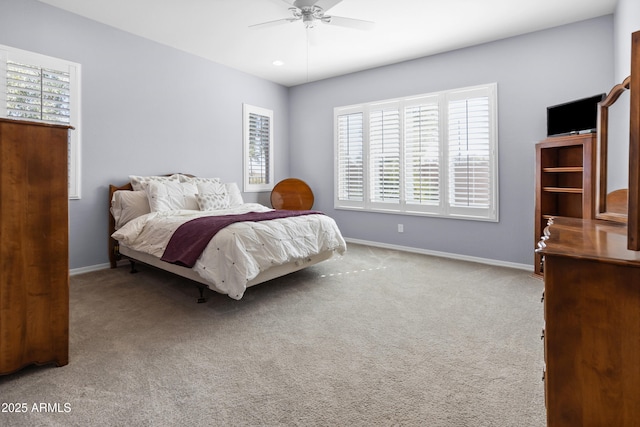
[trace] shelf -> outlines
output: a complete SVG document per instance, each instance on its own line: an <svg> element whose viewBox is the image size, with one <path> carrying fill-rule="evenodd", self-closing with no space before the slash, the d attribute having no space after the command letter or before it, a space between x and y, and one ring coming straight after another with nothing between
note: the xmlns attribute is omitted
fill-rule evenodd
<svg viewBox="0 0 640 427"><path fill-rule="evenodd" d="M584 189L580 188L576 188L558 187L543 187L543 191L553 193L565 193L578 194L582 194Z"/></svg>
<svg viewBox="0 0 640 427"><path fill-rule="evenodd" d="M595 193L592 181L592 174L595 169L595 157L596 135L591 134L573 135L548 138L536 144L536 164L535 239L534 248L538 242L550 217L590 218L593 214ZM540 254L534 253L534 273L542 275Z"/></svg>
<svg viewBox="0 0 640 427"><path fill-rule="evenodd" d="M546 167L542 169L543 172L550 173L582 173L584 168L581 166L570 166L566 167Z"/></svg>

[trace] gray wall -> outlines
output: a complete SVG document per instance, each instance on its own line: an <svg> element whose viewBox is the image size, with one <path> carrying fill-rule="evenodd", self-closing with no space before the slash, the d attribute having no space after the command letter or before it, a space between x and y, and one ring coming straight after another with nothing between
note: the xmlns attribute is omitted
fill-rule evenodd
<svg viewBox="0 0 640 427"><path fill-rule="evenodd" d="M616 83L622 82L626 77L630 75L631 43L631 32L640 31L640 2L637 0L619 0L616 8L614 21L615 25L614 31L615 53L615 77Z"/></svg>
<svg viewBox="0 0 640 427"><path fill-rule="evenodd" d="M532 265L534 242L534 144L546 136L546 106L609 91L613 80L613 16L607 16L570 25L402 63L295 87L290 90L291 173L310 183L316 195L317 207L335 218L346 237L422 249L493 259L511 263ZM496 223L375 213L363 213L333 209L333 107L479 84L497 81L499 100L499 158L500 222ZM397 223L404 224L404 234L397 233Z"/></svg>
<svg viewBox="0 0 640 427"><path fill-rule="evenodd" d="M125 184L129 174L159 174L183 172L242 183L242 102L274 110L276 180L289 176L288 105L288 90L284 87L200 58L109 27L33 0L0 0L0 44L70 60L82 64L82 200L70 200L70 269L107 263L108 184ZM266 201L266 194L244 194L247 201Z"/></svg>

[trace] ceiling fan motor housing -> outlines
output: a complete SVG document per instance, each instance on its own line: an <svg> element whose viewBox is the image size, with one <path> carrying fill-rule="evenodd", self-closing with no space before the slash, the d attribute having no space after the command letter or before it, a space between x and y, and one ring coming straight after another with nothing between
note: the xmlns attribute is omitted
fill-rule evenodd
<svg viewBox="0 0 640 427"><path fill-rule="evenodd" d="M306 28L314 28L316 21L320 20L326 23L329 23L331 18L329 16L325 16L322 8L318 6L315 5L311 6L304 6L297 10L292 11L297 19L301 18Z"/></svg>

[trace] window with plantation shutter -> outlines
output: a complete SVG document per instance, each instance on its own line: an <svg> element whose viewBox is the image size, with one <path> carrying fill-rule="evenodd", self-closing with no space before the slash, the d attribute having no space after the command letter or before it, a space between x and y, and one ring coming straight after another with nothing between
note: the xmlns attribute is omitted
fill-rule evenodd
<svg viewBox="0 0 640 427"><path fill-rule="evenodd" d="M432 98L416 105L406 106L404 112L404 176L405 198L407 205L428 205L437 206L440 202L440 173L439 112L437 100Z"/></svg>
<svg viewBox="0 0 640 427"><path fill-rule="evenodd" d="M19 118L65 124L70 124L70 108L71 88L69 72L45 68L35 65L24 64L8 60L6 73L7 81L7 100L6 105L8 118Z"/></svg>
<svg viewBox="0 0 640 427"><path fill-rule="evenodd" d="M353 201L362 202L364 198L363 144L363 112L354 112L356 113L344 114L338 117L337 130L337 160L338 182L337 195L338 199L344 202Z"/></svg>
<svg viewBox="0 0 640 427"><path fill-rule="evenodd" d="M385 108L375 109L369 112L369 166L370 200L374 203L387 203L398 204L400 200L400 145L401 141L400 134L400 113L397 106L392 106Z"/></svg>
<svg viewBox="0 0 640 427"><path fill-rule="evenodd" d="M9 47L0 45L0 116L19 120L40 121L56 124L68 125L74 127L69 133L68 167L69 199L80 199L80 65L75 63Z"/></svg>
<svg viewBox="0 0 640 427"><path fill-rule="evenodd" d="M244 123L244 191L248 192L269 191L274 187L273 152L273 111L245 104L243 105Z"/></svg>
<svg viewBox="0 0 640 427"><path fill-rule="evenodd" d="M366 104L334 108L336 165L336 188L335 207L417 215L430 215L466 219L498 221L497 170L497 84L491 84Z"/></svg>
<svg viewBox="0 0 640 427"><path fill-rule="evenodd" d="M489 95L480 90L469 90L450 94L448 98L448 129L447 150L449 177L448 199L449 211L453 214L459 213L463 215L475 211L477 215L484 215L488 216L493 208L494 188L493 183L494 145L492 141L493 128L491 119L492 113Z"/></svg>

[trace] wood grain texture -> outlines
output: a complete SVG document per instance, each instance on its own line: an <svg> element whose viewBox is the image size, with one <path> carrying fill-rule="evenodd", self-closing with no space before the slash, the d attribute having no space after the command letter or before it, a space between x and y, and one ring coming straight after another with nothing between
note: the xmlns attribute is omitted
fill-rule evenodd
<svg viewBox="0 0 640 427"><path fill-rule="evenodd" d="M592 134L553 137L548 138L536 144L535 218L534 234L534 245L539 241L549 216L562 216L584 218L592 218L595 212L595 189L592 178L596 160L595 151L596 136ZM535 252L534 259L534 274L542 275L541 266L541 256Z"/></svg>
<svg viewBox="0 0 640 427"><path fill-rule="evenodd" d="M640 308L640 254L626 248L626 225L607 221L556 218L548 228L541 253L544 257L545 348L547 412L548 426L637 426L640 419Z"/></svg>
<svg viewBox="0 0 640 427"><path fill-rule="evenodd" d="M1 274L0 279L0 374L10 373L28 365L54 363L59 366L68 364L68 326L69 318L68 295L68 200L67 161L68 127L0 119L0 239L3 243L0 247Z"/></svg>
<svg viewBox="0 0 640 427"><path fill-rule="evenodd" d="M314 196L312 191L308 185L302 180L295 178L289 178L279 182L274 188L271 193L271 204L274 209L295 210L308 210L312 208L314 201Z"/></svg>
<svg viewBox="0 0 640 427"><path fill-rule="evenodd" d="M630 130L629 153L629 191L628 226L628 248L636 251L640 251L640 31L632 34L631 74L630 79Z"/></svg>

